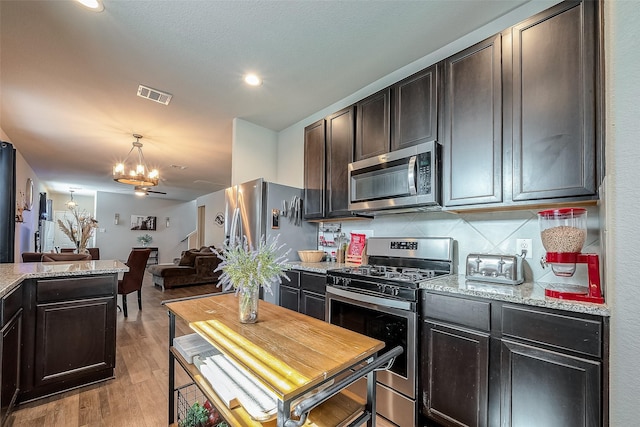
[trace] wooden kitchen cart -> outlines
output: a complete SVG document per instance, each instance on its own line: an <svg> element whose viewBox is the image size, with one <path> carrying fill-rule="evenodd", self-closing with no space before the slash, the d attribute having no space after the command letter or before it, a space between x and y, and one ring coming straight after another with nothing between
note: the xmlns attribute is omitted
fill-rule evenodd
<svg viewBox="0 0 640 427"><path fill-rule="evenodd" d="M378 357L378 352L385 346L383 342L319 320L263 301L259 301L259 321L254 324L241 324L238 320L238 301L233 293L165 302L169 316L169 424L175 423L175 362L179 363L206 397L219 411L231 426L269 426L286 427L298 425L336 426L343 425L375 425L375 370L387 368L395 356L402 351L400 346ZM189 364L171 345L175 336L175 318L181 319L234 363L249 372L265 387L276 396L278 408L277 417L265 423L252 420L242 406L229 409L194 364ZM365 375L368 383L366 400L343 389ZM319 391L292 407L292 403L315 389Z"/></svg>

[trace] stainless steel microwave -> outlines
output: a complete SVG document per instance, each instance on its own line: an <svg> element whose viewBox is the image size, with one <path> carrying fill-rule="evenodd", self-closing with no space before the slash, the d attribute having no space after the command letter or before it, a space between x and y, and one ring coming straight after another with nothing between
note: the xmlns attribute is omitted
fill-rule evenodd
<svg viewBox="0 0 640 427"><path fill-rule="evenodd" d="M430 210L440 206L441 156L441 146L437 142L431 141L378 156L350 163L348 167L349 203L349 211L374 211L401 208L408 210Z"/></svg>

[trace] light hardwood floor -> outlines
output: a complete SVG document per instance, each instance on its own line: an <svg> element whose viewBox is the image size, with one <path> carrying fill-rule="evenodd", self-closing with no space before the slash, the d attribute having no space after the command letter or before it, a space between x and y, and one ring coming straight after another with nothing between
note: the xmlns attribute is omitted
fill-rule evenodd
<svg viewBox="0 0 640 427"><path fill-rule="evenodd" d="M161 305L161 301L215 292L221 290L212 285L189 286L163 291L152 286L150 274L146 272L142 294L142 311L138 310L136 292L128 295L128 316L126 320L120 310L117 314L117 334L115 379L110 380L19 406L10 417L6 426L66 426L84 426L155 427L168 425L168 318L166 309ZM186 375L178 366L176 385L189 382ZM192 332L184 323L176 322L177 335ZM117 302L120 306L120 295Z"/></svg>

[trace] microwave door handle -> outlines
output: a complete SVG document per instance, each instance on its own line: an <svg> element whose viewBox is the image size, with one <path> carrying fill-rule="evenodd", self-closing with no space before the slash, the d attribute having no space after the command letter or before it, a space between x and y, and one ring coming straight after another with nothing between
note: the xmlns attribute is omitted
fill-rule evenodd
<svg viewBox="0 0 640 427"><path fill-rule="evenodd" d="M416 164L417 156L415 155L410 157L408 164L407 176L408 180L408 189L410 195L417 195L416 180Z"/></svg>

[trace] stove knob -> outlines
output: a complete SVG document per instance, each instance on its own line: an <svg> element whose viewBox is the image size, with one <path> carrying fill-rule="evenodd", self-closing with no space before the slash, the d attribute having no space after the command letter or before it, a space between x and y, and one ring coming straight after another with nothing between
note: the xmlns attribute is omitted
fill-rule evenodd
<svg viewBox="0 0 640 427"><path fill-rule="evenodd" d="M392 295L394 296L398 296L399 294L399 288L395 287L392 290Z"/></svg>

